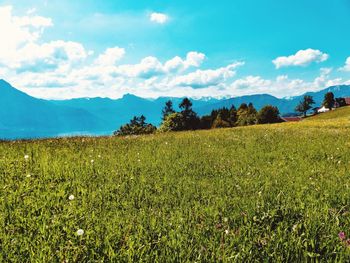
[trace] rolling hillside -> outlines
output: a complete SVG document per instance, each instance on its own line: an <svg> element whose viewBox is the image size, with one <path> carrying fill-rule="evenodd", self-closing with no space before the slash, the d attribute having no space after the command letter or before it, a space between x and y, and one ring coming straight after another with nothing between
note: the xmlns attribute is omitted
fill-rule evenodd
<svg viewBox="0 0 350 263"><path fill-rule="evenodd" d="M166 262L171 258L175 262L229 262L233 260L239 262L302 262L315 261L348 262L349 250L347 240L350 236L350 193L349 189L350 145L349 107L298 122L201 131L160 134L150 136L91 138L68 138L33 141L0 142L0 199L1 245L0 262L19 262L23 260L43 262L77 262L88 261L123 262L129 261Z"/></svg>

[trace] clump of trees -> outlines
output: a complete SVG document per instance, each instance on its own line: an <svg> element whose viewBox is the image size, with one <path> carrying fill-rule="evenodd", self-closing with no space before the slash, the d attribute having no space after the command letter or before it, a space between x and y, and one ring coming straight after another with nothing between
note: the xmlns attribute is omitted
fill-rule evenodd
<svg viewBox="0 0 350 263"><path fill-rule="evenodd" d="M256 110L252 103L247 104L245 103L241 104L237 111L234 105L230 108L225 107L212 111L210 115L205 115L200 118L198 116L193 110L191 101L186 98L180 103L179 108L183 110L180 112L175 112L165 115L164 113L168 112L168 101L163 111L163 121L159 130L160 132L177 131L203 129L228 128L230 127L243 126L258 124L274 123L281 122L280 114L278 108L270 105L265 106L259 111Z"/></svg>
<svg viewBox="0 0 350 263"><path fill-rule="evenodd" d="M200 123L200 119L197 114L193 111L192 106L192 102L188 98L184 98L180 104L179 103L180 112L175 112L170 101L166 102L166 104L162 112L163 114L162 119L163 121L160 127L159 131L163 132L174 131L194 130L199 129ZM168 106L171 105L171 108Z"/></svg>
<svg viewBox="0 0 350 263"><path fill-rule="evenodd" d="M322 106L330 110L334 108L340 107L347 106L347 104L345 98L335 98L334 93L332 92L327 92L324 96L323 103L322 101ZM307 95L306 94L296 107L295 111L300 113L301 114L305 117L306 117L308 111L314 107L311 105L315 104L315 101L314 101L312 96ZM314 114L317 114L319 108L314 108Z"/></svg>
<svg viewBox="0 0 350 263"><path fill-rule="evenodd" d="M143 116L137 117L135 116L129 123L124 125L119 128L120 129L113 134L115 135L122 136L131 135L150 134L154 133L157 129L156 127L151 124L146 123L146 117L142 115Z"/></svg>
<svg viewBox="0 0 350 263"><path fill-rule="evenodd" d="M340 97L336 98L332 92L329 92L325 94L324 99L322 105L330 110L331 110L334 108L347 106L347 104L345 98Z"/></svg>
<svg viewBox="0 0 350 263"><path fill-rule="evenodd" d="M158 130L156 127L145 122L146 118L144 116L138 117L134 117L129 123L122 126L120 128L114 135L129 135L150 134L157 131L161 132L193 130L204 129L225 128L258 124L274 123L281 122L280 114L278 108L270 105L265 106L259 111L257 111L252 103L242 103L238 109L233 105L229 108L225 107L212 111L211 114L200 117L197 114L193 109L193 104L188 98L184 98L178 106L180 110L175 112L172 101L167 101L162 111L162 122Z"/></svg>
<svg viewBox="0 0 350 263"><path fill-rule="evenodd" d="M277 123L282 122L281 118L280 117L280 113L277 107L270 105L266 105L268 106L265 106L258 112L257 117L257 123L260 124Z"/></svg>

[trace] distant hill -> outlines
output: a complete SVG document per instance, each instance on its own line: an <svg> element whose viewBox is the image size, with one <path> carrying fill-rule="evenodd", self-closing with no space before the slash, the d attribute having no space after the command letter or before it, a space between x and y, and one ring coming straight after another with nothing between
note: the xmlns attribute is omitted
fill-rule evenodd
<svg viewBox="0 0 350 263"><path fill-rule="evenodd" d="M176 110L179 110L178 106L182 100L181 98L162 97L154 100L142 98L130 94L126 94L120 99L113 100L108 98L85 98L68 100L52 101L51 102L60 106L65 106L83 109L106 121L110 129L114 129L119 128L119 126L129 121L134 116L139 116L143 114L147 117L147 122L151 122L155 125L159 125L161 121L161 113L166 101L171 100ZM217 103L220 100L214 99L199 100L192 100L195 111L196 110L202 107Z"/></svg>
<svg viewBox="0 0 350 263"><path fill-rule="evenodd" d="M94 133L100 130L101 132L105 129L106 123L91 113L79 108L73 108L60 106L48 101L34 98L14 88L4 80L0 80L0 138L21 138L44 137L49 137L67 133Z"/></svg>
<svg viewBox="0 0 350 263"><path fill-rule="evenodd" d="M161 111L166 101L172 100L176 111L182 98L161 97L157 99L151 99L141 98L134 95L128 94L119 99L99 98L85 98L66 100L45 100L34 98L16 89L4 80L0 80L0 138L26 138L49 137L65 135L85 134L98 135L108 135L125 123L129 121L133 116L142 114L146 116L147 121L155 125L159 125L161 120ZM256 108L259 109L268 104L278 107L282 115L294 112L294 108L302 98L302 96L281 99L267 94L244 96L227 99L204 98L200 99L192 99L194 110L200 115L208 114L214 109L235 105L237 108L242 103L253 103ZM325 93L329 91L333 92L336 97L350 97L350 86L343 85L331 87L317 92L308 92L307 95L313 96L316 102L316 106L321 104Z"/></svg>

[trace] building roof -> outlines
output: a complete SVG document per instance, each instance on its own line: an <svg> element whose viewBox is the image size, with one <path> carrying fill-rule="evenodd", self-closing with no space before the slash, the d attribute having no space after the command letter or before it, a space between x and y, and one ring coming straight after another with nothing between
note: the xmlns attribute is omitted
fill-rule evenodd
<svg viewBox="0 0 350 263"><path fill-rule="evenodd" d="M346 97L348 98L344 98L347 105L350 105L350 97Z"/></svg>

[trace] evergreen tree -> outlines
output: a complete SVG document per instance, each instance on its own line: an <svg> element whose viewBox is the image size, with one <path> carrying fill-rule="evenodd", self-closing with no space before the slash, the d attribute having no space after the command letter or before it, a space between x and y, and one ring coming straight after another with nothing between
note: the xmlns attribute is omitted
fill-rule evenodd
<svg viewBox="0 0 350 263"><path fill-rule="evenodd" d="M331 110L334 106L335 101L334 96L335 95L331 92L327 92L324 97L323 106L324 106L329 109Z"/></svg>
<svg viewBox="0 0 350 263"><path fill-rule="evenodd" d="M167 116L173 113L175 113L175 110L173 108L173 104L171 100L170 100L166 102L165 105L165 106L162 111L162 120L164 121Z"/></svg>
<svg viewBox="0 0 350 263"><path fill-rule="evenodd" d="M236 125L237 119L237 110L233 104L229 111L229 120L228 120L231 125L231 127L234 127Z"/></svg>
<svg viewBox="0 0 350 263"><path fill-rule="evenodd" d="M184 98L182 102L180 103L179 108L182 109L181 113L183 117L183 121L185 128L185 130L194 130L199 128L200 120L197 115L193 110L192 107L192 103L188 98Z"/></svg>

